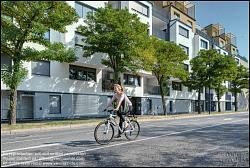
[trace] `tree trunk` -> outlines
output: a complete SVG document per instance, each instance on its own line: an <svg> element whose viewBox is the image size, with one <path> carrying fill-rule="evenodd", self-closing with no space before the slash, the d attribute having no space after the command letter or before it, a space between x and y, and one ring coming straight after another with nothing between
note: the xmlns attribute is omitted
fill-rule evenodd
<svg viewBox="0 0 250 168"><path fill-rule="evenodd" d="M12 76L10 76L12 82L9 87L10 87L10 108L8 116L9 118L9 124L11 125L15 125L16 123L16 113L17 97L17 93L18 81L17 79L21 77L19 75L21 62L17 60L13 60L13 67L12 65L13 71Z"/></svg>
<svg viewBox="0 0 250 168"><path fill-rule="evenodd" d="M234 103L235 107L235 112L238 111L237 100L237 93L235 91L235 99Z"/></svg>
<svg viewBox="0 0 250 168"><path fill-rule="evenodd" d="M15 125L16 123L16 106L17 102L16 104L17 100L17 91L16 87L14 88L12 88L10 92L10 103L9 118L9 125Z"/></svg>
<svg viewBox="0 0 250 168"><path fill-rule="evenodd" d="M166 106L165 99L164 98L164 94L161 82L160 84L160 89L162 101L162 103L164 115L167 115Z"/></svg>
<svg viewBox="0 0 250 168"><path fill-rule="evenodd" d="M114 84L121 84L120 77L120 72L119 72L114 69Z"/></svg>
<svg viewBox="0 0 250 168"><path fill-rule="evenodd" d="M198 95L198 114L201 114L201 105L200 107L201 102L200 104L201 98L201 93L199 88Z"/></svg>
<svg viewBox="0 0 250 168"><path fill-rule="evenodd" d="M221 94L217 93L218 105L218 112L221 112L220 103L220 95Z"/></svg>

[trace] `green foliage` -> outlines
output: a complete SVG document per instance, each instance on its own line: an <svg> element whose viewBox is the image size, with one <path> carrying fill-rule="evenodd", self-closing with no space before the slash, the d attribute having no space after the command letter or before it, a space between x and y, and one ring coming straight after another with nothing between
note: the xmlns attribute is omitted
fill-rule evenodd
<svg viewBox="0 0 250 168"><path fill-rule="evenodd" d="M153 36L148 38L147 45L142 50L138 51L138 55L140 52L141 58L141 66L146 70L152 71L155 75L159 81L166 81L168 78L173 77L178 78L182 80L186 78L188 75L187 71L185 71L183 65L183 61L188 59L188 57L183 50L183 49L173 42L163 41Z"/></svg>
<svg viewBox="0 0 250 168"><path fill-rule="evenodd" d="M115 74L115 81L117 82L118 73L129 71L133 71L134 72L140 68L137 65L136 48L141 46L141 43L143 43L143 39L147 36L147 30L148 26L140 21L139 17L135 14L128 13L128 9L114 9L110 6L106 6L105 8L98 8L94 14L95 15L89 14L87 15L87 19L85 20L86 26L82 25L78 26L78 30L81 35L85 37L84 43L87 43L83 48L84 52L84 56L90 56L95 53L108 53L108 60L102 60L103 64L113 69Z"/></svg>
<svg viewBox="0 0 250 168"><path fill-rule="evenodd" d="M54 43L48 45L46 50L43 50L39 51L33 48L29 47L26 48L22 50L22 55L26 57L23 58L23 60L27 61L31 61L35 58L38 60L55 60L61 62L73 62L77 59L74 52L74 49L72 48L65 49L65 46L61 43Z"/></svg>
<svg viewBox="0 0 250 168"><path fill-rule="evenodd" d="M230 82L231 82L231 88L229 89L233 94L234 92L235 98L234 102L235 106L235 111L239 110L238 109L237 104L237 93L241 93L242 89L249 89L249 69L248 69L242 65L241 65L237 67L236 75L234 76Z"/></svg>
<svg viewBox="0 0 250 168"><path fill-rule="evenodd" d="M163 106L164 114L166 114L166 107L164 97L167 93L168 91L166 86L168 85L168 81L170 77L178 78L182 80L183 80L188 76L188 72L184 70L183 61L188 59L188 57L180 46L172 42L164 41L152 36L153 37L148 37L144 45L146 46L139 48L136 53L140 56L141 62L139 65L144 69L150 71L154 72L153 73L156 77L160 86L160 90L162 98L162 102Z"/></svg>
<svg viewBox="0 0 250 168"><path fill-rule="evenodd" d="M66 32L66 26L69 25L78 20L77 14L74 8L70 7L66 2L58 1L1 1L1 54L7 55L13 62L13 64L9 71L2 72L2 78L4 83L11 89L11 93L15 93L10 95L10 109L11 115L10 124L16 124L15 118L16 94L16 89L22 80L26 76L27 72L22 66L22 61L42 60L40 59L53 60L63 62L73 62L77 59L72 49L66 49L62 43L57 43L51 44L43 35L51 29L62 33ZM24 44L29 42L39 44L45 47L43 51L38 51L30 47L24 47Z"/></svg>
<svg viewBox="0 0 250 168"><path fill-rule="evenodd" d="M4 69L7 69L1 72L1 77L5 84L11 88L15 88L15 86L17 86L24 78L27 74L27 70L21 65L23 64L15 64L11 67L10 67L6 65L3 66ZM15 69L19 69L18 70L15 74L14 71Z"/></svg>

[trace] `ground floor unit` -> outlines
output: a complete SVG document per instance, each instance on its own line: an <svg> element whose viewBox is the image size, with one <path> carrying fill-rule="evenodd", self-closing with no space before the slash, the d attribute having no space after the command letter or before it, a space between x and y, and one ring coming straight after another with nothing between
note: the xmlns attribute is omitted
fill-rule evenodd
<svg viewBox="0 0 250 168"><path fill-rule="evenodd" d="M17 120L30 119L38 120L53 119L70 119L74 118L97 117L102 117L108 114L102 111L112 96L110 95L85 94L73 93L45 92L18 91L17 102ZM129 97L133 105L133 113L137 115L156 115L163 114L162 101L160 97L152 96L147 96L143 97ZM198 101L189 99L170 99L166 99L167 114L190 113L197 111L198 107ZM1 120L3 121L7 119L9 106L9 91L1 90ZM222 101L220 105L222 111L234 111L234 106L232 101ZM238 101L239 110L246 110L248 107L248 101L245 99L239 96L239 103ZM201 105L202 111L209 111L209 100L201 100ZM211 111L217 111L217 101L211 101Z"/></svg>

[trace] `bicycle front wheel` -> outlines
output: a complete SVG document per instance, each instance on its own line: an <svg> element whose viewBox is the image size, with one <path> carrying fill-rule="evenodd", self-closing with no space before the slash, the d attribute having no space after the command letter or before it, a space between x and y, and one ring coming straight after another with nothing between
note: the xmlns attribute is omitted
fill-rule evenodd
<svg viewBox="0 0 250 168"><path fill-rule="evenodd" d="M138 122L134 120L131 120L129 125L127 129L126 127L125 135L128 140L135 140L138 136L140 132L140 126Z"/></svg>
<svg viewBox="0 0 250 168"><path fill-rule="evenodd" d="M113 138L114 134L114 130L113 125L107 122L108 121L102 121L104 122L100 122L96 127L94 133L94 135L96 142L102 145L108 144Z"/></svg>

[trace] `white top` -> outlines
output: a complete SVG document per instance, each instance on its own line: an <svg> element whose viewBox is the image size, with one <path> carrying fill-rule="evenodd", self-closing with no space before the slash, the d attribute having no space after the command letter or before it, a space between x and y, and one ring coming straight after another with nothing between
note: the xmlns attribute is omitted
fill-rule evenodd
<svg viewBox="0 0 250 168"><path fill-rule="evenodd" d="M132 103L131 102L125 94L123 93L121 96L117 94L114 95L111 100L108 104L107 107L109 107L112 103L114 100L118 100L118 104L121 103L125 98L125 107L127 103L129 106L132 106Z"/></svg>

